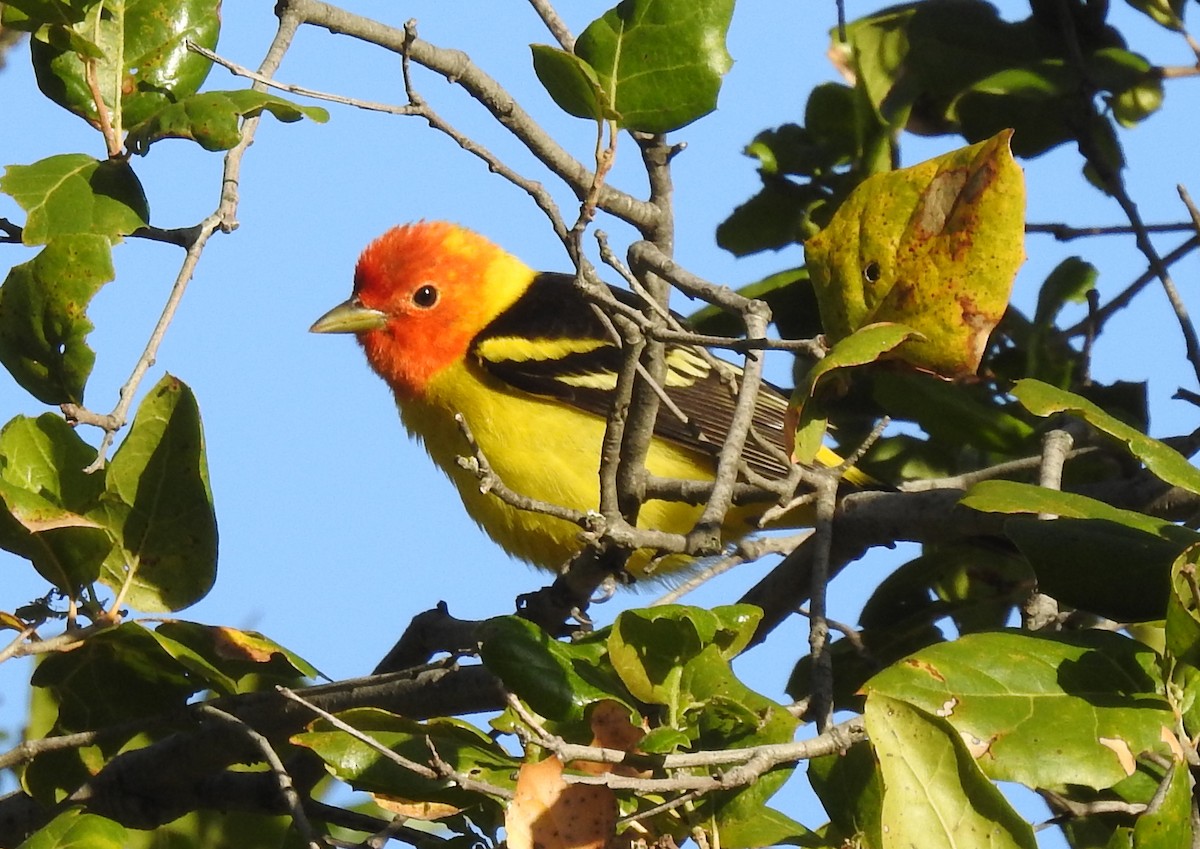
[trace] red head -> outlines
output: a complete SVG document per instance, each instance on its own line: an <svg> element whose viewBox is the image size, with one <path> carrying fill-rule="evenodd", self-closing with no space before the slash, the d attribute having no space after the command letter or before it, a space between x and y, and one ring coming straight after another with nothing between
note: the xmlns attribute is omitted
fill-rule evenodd
<svg viewBox="0 0 1200 849"><path fill-rule="evenodd" d="M360 258L355 271L353 297L318 320L312 329L316 332L356 332L370 364L401 398L422 394L429 380L446 368L463 360L475 335L516 300L536 276L531 269L480 235L446 222L423 222L393 228L367 247Z"/></svg>

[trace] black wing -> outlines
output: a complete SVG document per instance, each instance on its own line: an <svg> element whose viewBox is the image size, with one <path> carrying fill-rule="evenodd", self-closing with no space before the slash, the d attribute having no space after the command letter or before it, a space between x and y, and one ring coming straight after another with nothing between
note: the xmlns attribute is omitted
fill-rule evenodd
<svg viewBox="0 0 1200 849"><path fill-rule="evenodd" d="M608 414L623 356L593 306L565 274L541 274L517 302L485 328L472 343L472 355L488 374L515 388L538 396L551 397L602 417ZM659 410L655 428L656 435L689 449L715 456L720 450L732 421L736 401L735 388L697 348L670 344L666 356L667 373L665 393L687 418L686 422L666 406ZM751 469L770 478L786 477L789 467L779 452L784 452L784 419L788 401L776 388L764 383L758 396L753 422L756 433L775 450L761 446L752 436L747 442L742 456ZM623 290L612 289L614 296L632 306L640 306L639 298ZM731 375L740 375L740 368L726 363Z"/></svg>

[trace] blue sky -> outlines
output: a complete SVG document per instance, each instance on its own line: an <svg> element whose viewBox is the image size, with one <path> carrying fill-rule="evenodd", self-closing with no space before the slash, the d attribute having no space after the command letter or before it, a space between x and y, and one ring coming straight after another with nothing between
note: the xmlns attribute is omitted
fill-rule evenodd
<svg viewBox="0 0 1200 849"><path fill-rule="evenodd" d="M336 679L368 672L416 613L445 599L455 615L474 619L511 611L514 596L545 584L547 577L508 560L465 516L451 487L404 435L385 386L368 369L352 339L308 335L310 322L348 295L353 264L362 246L396 222L447 218L479 230L541 269L566 270L567 259L531 200L419 121L334 106L329 124L264 122L243 164L238 231L211 241L144 390L167 370L191 385L201 405L221 536L218 584L183 618L262 630ZM824 57L834 5L774 0L740 4L728 42L735 60L716 113L673 135L689 147L675 162L679 262L703 276L735 287L804 261L799 247L738 261L714 245L715 226L759 186L753 163L740 151L758 130L800 118L809 89L837 75ZM412 16L425 40L465 50L584 162L595 144L592 125L560 114L532 75L528 44L551 41L530 6L485 0L343 3L397 27ZM97 363L85 400L96 411L110 410L166 298L182 254L172 247L131 241L116 248L117 276L91 307ZM1190 407L1169 398L1177 386L1195 387L1166 298L1153 288L1111 326L1093 369L1098 381L1150 379L1154 435L1190 430L1196 420ZM1124 136L1134 194L1148 222L1183 220L1174 185L1182 181L1200 196L1195 149L1196 79L1168 82L1165 111ZM24 47L19 47L0 77L6 119L0 122L0 164L25 164L62 151L104 155L98 133L39 96ZM399 60L394 55L321 30L302 30L278 76L284 81L370 100L403 102ZM133 162L149 196L153 223L162 227L193 225L216 206L222 158L184 142L166 141ZM1081 182L1076 153L1061 149L1027 164L1031 221L1065 221L1077 225L1122 223L1118 206ZM1049 268L1075 252L1102 266L1099 287L1110 296L1144 269L1127 242L1059 244L1034 236L1013 297L1028 308ZM572 199L470 101L438 77L418 73L417 88L443 116L549 187L568 211ZM218 52L241 64L256 67L275 30L270 3L228 3ZM742 663L748 681L780 699L786 671L805 642L805 629L796 621ZM902 550L875 555L847 570L832 586L830 616L853 623L866 591L911 553ZM1194 61L1183 44L1118 2L1112 15L1154 63L1180 65ZM26 562L0 552L0 609L10 610L45 590ZM28 668L12 661L0 666L0 729L20 722ZM734 600L768 568L750 564L720 578L690 599L706 606ZM0 372L0 422L45 410ZM625 138L611 182L641 194L635 147ZM955 146L956 139L905 139L906 165ZM560 4L575 33L607 7L602 3ZM592 610L601 625L621 608L654 598L653 587ZM206 89L241 88L248 83L215 68ZM791 795L783 806L812 826L823 820ZM1198 269L1190 259L1175 269L1186 296ZM631 232L600 216L619 253ZM32 252L4 245L0 266L26 261ZM12 199L0 195L0 216L23 220ZM1001 10L1012 18L1027 14L1024 4L1006 1ZM877 7L851 2L851 18ZM1183 238L1162 238L1164 252Z"/></svg>

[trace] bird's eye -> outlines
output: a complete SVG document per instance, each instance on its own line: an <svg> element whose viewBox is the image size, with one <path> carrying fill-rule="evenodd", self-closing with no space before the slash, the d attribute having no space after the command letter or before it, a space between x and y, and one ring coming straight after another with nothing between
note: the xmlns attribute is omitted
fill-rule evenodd
<svg viewBox="0 0 1200 849"><path fill-rule="evenodd" d="M878 282L881 276L881 270L880 266L877 262L871 261L863 268L863 276L866 282L871 283Z"/></svg>
<svg viewBox="0 0 1200 849"><path fill-rule="evenodd" d="M437 302L439 298L439 294L438 289L434 286L427 284L417 289L413 294L411 298L413 304L422 309L428 309L433 307Z"/></svg>

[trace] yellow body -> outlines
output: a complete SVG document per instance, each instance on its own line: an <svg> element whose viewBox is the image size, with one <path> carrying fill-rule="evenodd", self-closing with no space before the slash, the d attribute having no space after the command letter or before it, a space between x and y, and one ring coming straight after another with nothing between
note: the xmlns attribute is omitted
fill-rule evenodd
<svg viewBox="0 0 1200 849"><path fill-rule="evenodd" d="M552 516L513 508L491 493L481 492L477 476L457 464L457 457L469 454L469 448L452 417L455 411L462 414L485 457L501 480L516 493L583 512L599 507L599 456L605 421L553 400L544 400L506 387L465 362L444 370L429 382L425 399L407 399L398 405L405 427L422 441L436 464L448 473L458 490L469 515L511 555L538 565L563 564L581 550L580 527ZM711 481L712 460L658 439L652 442L646 462L647 469L657 476ZM699 506L649 499L640 509L638 526L682 534L690 530L702 510ZM726 535L734 540L751 530L743 509L734 509L726 521ZM641 552L629 561L628 570L640 575L649 563L653 552ZM687 558L669 558L655 567L670 572L687 564Z"/></svg>

